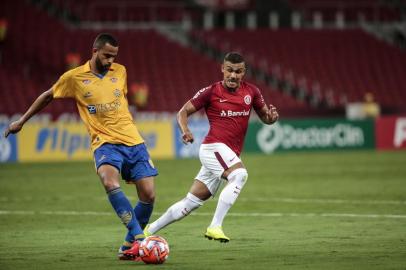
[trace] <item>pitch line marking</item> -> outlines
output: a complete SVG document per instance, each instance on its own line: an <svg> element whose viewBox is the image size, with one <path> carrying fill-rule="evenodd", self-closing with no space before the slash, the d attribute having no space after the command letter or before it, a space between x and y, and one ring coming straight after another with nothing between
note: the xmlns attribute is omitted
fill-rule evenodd
<svg viewBox="0 0 406 270"><path fill-rule="evenodd" d="M399 219L406 219L406 215L390 214L365 214L343 213L271 213L246 213L242 212L240 213L228 213L228 216L241 217L323 217L364 218L376 218ZM115 213L109 212L85 211L40 211L5 210L0 210L0 215L49 215L72 216L110 216ZM202 216L212 216L214 213L204 212L195 212L191 215ZM157 212L152 215L158 216L163 213Z"/></svg>
<svg viewBox="0 0 406 270"><path fill-rule="evenodd" d="M308 198L309 199L291 198L277 197L271 198L273 197L267 198L261 197L259 198L237 198L241 202L263 202L296 203L319 204L348 204L371 205L406 205L406 200L356 200L334 199ZM12 197L14 198L6 197L0 197L0 202L27 202L37 200L33 197L27 196L25 197ZM77 197L71 196L60 196L57 200L77 200ZM180 197L176 198L163 198L162 201L168 201L173 202L180 199ZM101 200L105 201L106 197L99 196L101 197L94 197L89 199L97 200ZM134 196L127 196L130 200L135 201L139 199ZM45 199L41 199L42 201Z"/></svg>

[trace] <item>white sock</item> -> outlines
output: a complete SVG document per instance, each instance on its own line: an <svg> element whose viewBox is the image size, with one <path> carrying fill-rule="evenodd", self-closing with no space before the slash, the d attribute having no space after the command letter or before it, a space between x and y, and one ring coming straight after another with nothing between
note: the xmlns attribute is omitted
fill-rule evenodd
<svg viewBox="0 0 406 270"><path fill-rule="evenodd" d="M220 194L216 210L214 214L213 219L209 227L213 227L222 226L223 221L225 217L229 210L236 200L248 178L248 174L245 168L238 168L229 174L228 179L228 183L225 187Z"/></svg>
<svg viewBox="0 0 406 270"><path fill-rule="evenodd" d="M170 224L183 218L188 215L194 210L203 205L204 201L190 193L189 192L185 198L169 207L165 213L155 221L151 223L148 229L149 233L154 234L158 231Z"/></svg>

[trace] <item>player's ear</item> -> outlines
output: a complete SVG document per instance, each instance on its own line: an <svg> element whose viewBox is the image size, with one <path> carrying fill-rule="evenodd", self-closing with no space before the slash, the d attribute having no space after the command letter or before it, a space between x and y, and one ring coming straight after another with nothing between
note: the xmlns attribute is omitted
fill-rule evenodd
<svg viewBox="0 0 406 270"><path fill-rule="evenodd" d="M221 64L221 72L224 73L224 64Z"/></svg>

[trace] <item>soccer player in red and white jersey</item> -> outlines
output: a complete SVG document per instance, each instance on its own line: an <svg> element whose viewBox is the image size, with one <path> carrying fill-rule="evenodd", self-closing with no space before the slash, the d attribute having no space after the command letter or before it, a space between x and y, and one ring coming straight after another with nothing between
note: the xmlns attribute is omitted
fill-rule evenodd
<svg viewBox="0 0 406 270"><path fill-rule="evenodd" d="M179 126L182 133L182 139L185 144L194 142L193 135L189 129L187 123L187 117L204 107L210 124L210 129L200 148L199 155L202 166L185 198L169 207L163 215L144 229L145 236L151 235L173 222L183 218L202 205L206 200L215 195L223 179L227 180L227 184L221 192L213 219L206 232L205 237L223 242L227 242L231 239L225 235L222 229L222 223L227 213L236 200L248 178L248 174L239 156L241 152L248 125L251 110L254 109L264 124L273 124L279 117L276 109L272 104L268 107L265 103L262 95L257 87L242 80L245 74L246 68L244 59L239 53L231 52L225 56L221 69L223 74L223 80L202 89L182 107L177 116Z"/></svg>

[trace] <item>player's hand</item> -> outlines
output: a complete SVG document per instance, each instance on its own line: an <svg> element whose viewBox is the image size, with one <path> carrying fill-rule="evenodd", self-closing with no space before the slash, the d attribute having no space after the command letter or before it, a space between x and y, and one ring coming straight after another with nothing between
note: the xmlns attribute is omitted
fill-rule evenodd
<svg viewBox="0 0 406 270"><path fill-rule="evenodd" d="M13 122L5 129L4 136L7 138L10 133L13 134L17 133L22 129L23 125L24 124L20 121L18 120Z"/></svg>
<svg viewBox="0 0 406 270"><path fill-rule="evenodd" d="M267 116L270 122L268 123L271 124L277 121L279 117L279 115L277 111L276 107L271 104L269 105L269 109L267 115Z"/></svg>
<svg viewBox="0 0 406 270"><path fill-rule="evenodd" d="M186 131L186 132L182 134L182 140L184 144L192 143L194 142L194 138L192 133L190 131Z"/></svg>

